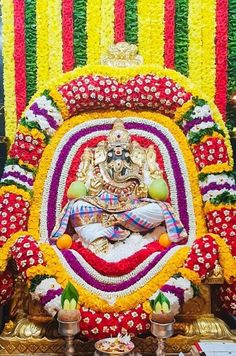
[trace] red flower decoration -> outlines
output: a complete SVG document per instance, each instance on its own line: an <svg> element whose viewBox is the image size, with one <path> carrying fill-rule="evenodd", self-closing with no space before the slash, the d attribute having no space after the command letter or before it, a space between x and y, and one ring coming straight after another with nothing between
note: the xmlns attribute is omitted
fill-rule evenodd
<svg viewBox="0 0 236 356"><path fill-rule="evenodd" d="M102 313L83 307L80 309L81 315L80 328L82 331L82 335L89 339L98 339L117 336L118 333L128 333L132 336L144 333L150 329L150 325L148 315L144 312L143 308L139 305L134 309L128 311L117 313Z"/></svg>
<svg viewBox="0 0 236 356"><path fill-rule="evenodd" d="M209 232L217 234L224 238L226 238L230 241L232 239L236 237L236 210L226 206L218 210L214 210L207 213L207 220Z"/></svg>
<svg viewBox="0 0 236 356"><path fill-rule="evenodd" d="M235 316L236 316L236 283L228 285L229 284L225 284L223 285L219 288L218 295L218 303L221 309L222 309Z"/></svg>
<svg viewBox="0 0 236 356"><path fill-rule="evenodd" d="M41 139L39 138L35 139L31 136L30 135L26 135L20 132L16 132L15 140L9 152L9 156L12 158L17 159L15 158L20 159L26 164L30 164L34 166L35 167L37 167L41 158L45 146L46 146L45 142Z"/></svg>
<svg viewBox="0 0 236 356"><path fill-rule="evenodd" d="M16 242L11 249L11 254L16 264L18 272L22 274L25 278L26 277L26 273L25 273L28 268L42 264L44 264L43 255L39 248L37 243L31 236L27 235L26 236L18 238Z"/></svg>
<svg viewBox="0 0 236 356"><path fill-rule="evenodd" d="M141 109L145 108L154 109L164 114L168 114L172 118L176 109L181 106L190 99L191 94L187 92L170 78L163 77L161 78L150 74L148 75L138 75L124 84L120 83L115 79L108 77L97 75L91 75L80 77L60 87L59 90L63 97L71 116L76 114L88 107L95 109L103 108L106 109L116 108L123 109Z"/></svg>
<svg viewBox="0 0 236 356"><path fill-rule="evenodd" d="M24 200L22 196L17 194L9 193L4 193L0 198L0 246L3 246L9 237L14 233L18 231L27 229L27 224L29 213L29 209L30 205L28 201Z"/></svg>
<svg viewBox="0 0 236 356"><path fill-rule="evenodd" d="M218 247L214 239L210 235L206 235L201 238L196 240L193 244L191 250L185 263L185 267L186 267L198 273L201 279L205 279L208 274L213 270L218 259Z"/></svg>
<svg viewBox="0 0 236 356"><path fill-rule="evenodd" d="M75 249L86 261L88 263L97 271L102 274L108 276L120 276L129 273L133 270L149 256L155 252L166 250L159 243L155 241L147 245L142 249L131 256L124 259L118 262L108 262L102 259L88 249L83 247L80 243L76 242L72 244L71 248Z"/></svg>
<svg viewBox="0 0 236 356"><path fill-rule="evenodd" d="M228 159L227 148L225 144L224 139L222 139L214 137L210 137L209 139L194 146L193 151L193 152L195 159L196 164L199 169L200 170L206 166L208 165L219 164L223 163L228 162Z"/></svg>
<svg viewBox="0 0 236 356"><path fill-rule="evenodd" d="M7 270L0 274L0 306L4 305L8 300L12 297L14 289L14 284L13 273L8 270L7 268Z"/></svg>

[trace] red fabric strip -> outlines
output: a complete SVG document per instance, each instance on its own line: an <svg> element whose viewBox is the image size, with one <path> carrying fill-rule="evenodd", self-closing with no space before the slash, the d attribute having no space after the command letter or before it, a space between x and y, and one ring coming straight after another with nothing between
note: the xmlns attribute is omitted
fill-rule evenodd
<svg viewBox="0 0 236 356"><path fill-rule="evenodd" d="M175 39L175 0L165 0L165 19L164 17L165 23L164 36L165 40L164 49L164 59L165 67L172 68L174 68L174 61L175 57L174 53L175 45L174 43Z"/></svg>
<svg viewBox="0 0 236 356"><path fill-rule="evenodd" d="M227 91L227 54L228 32L228 0L217 0L216 7L216 47L215 51L216 55L216 85L215 102L218 108L225 119L226 115Z"/></svg>
<svg viewBox="0 0 236 356"><path fill-rule="evenodd" d="M16 107L17 119L19 119L26 106L26 74L25 43L25 5L24 0L14 0L14 32L15 37L14 38L14 49L15 71L15 87Z"/></svg>
<svg viewBox="0 0 236 356"><path fill-rule="evenodd" d="M125 0L115 0L114 9L114 29L115 43L123 41L125 41Z"/></svg>
<svg viewBox="0 0 236 356"><path fill-rule="evenodd" d="M73 41L73 10L74 0L63 0L62 3L62 31L63 53L63 72L71 71L74 67L75 59L74 60Z"/></svg>

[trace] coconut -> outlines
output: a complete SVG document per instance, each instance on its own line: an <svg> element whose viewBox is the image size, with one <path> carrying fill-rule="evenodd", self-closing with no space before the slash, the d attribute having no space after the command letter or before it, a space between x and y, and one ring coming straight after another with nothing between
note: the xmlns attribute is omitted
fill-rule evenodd
<svg viewBox="0 0 236 356"><path fill-rule="evenodd" d="M58 320L66 322L78 321L82 318L81 317L79 310L67 310L61 309L58 313Z"/></svg>
<svg viewBox="0 0 236 356"><path fill-rule="evenodd" d="M171 312L165 313L157 313L153 312L151 315L151 320L154 322L161 324L165 324L172 323L174 320L174 316L173 312L169 311Z"/></svg>

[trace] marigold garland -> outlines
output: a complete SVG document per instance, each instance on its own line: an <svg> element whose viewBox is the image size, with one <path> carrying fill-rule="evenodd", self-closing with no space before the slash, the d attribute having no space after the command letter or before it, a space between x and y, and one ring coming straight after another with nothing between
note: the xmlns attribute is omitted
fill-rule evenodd
<svg viewBox="0 0 236 356"><path fill-rule="evenodd" d="M142 303L154 293L158 289L175 273L177 273L187 257L189 251L189 247L184 247L178 251L155 277L137 291L130 295L123 297L117 298L115 305L110 305L105 301L100 298L89 291L85 290L82 286L75 282L65 270L51 246L47 244L42 244L40 247L48 268L47 274L55 276L58 282L64 289L69 279L78 290L80 294L80 298L81 304L93 309L96 311L109 312L127 310L131 309L141 303ZM39 274L36 267L34 271L35 275L31 273L32 278L36 275Z"/></svg>
<svg viewBox="0 0 236 356"><path fill-rule="evenodd" d="M12 143L15 133L17 121L16 111L15 90L15 81L14 58L14 8L13 1L2 1L2 16L4 20L3 23L3 27L2 31L3 35L3 58L4 70L3 74L4 86L4 105L7 110L5 110L6 136L7 135Z"/></svg>
<svg viewBox="0 0 236 356"><path fill-rule="evenodd" d="M48 80L49 76L49 65L48 58L49 54L48 37L48 19L46 15L47 13L48 0L36 0L36 14L37 36L37 42L36 47L37 45L37 90L42 90L46 84Z"/></svg>
<svg viewBox="0 0 236 356"><path fill-rule="evenodd" d="M227 163L220 163L222 164L217 164L205 166L201 171L201 173L207 174L216 173L227 172L232 171L232 167Z"/></svg>
<svg viewBox="0 0 236 356"><path fill-rule="evenodd" d="M40 275L47 275L49 272L49 270L47 266L41 265L36 265L38 266L33 266L27 269L26 274L28 279L32 280L35 276Z"/></svg>
<svg viewBox="0 0 236 356"><path fill-rule="evenodd" d="M101 48L101 55L107 54L107 51L109 47L113 44L114 40L114 0L107 1L105 0L101 0L101 11L102 15L101 20L101 42L100 40Z"/></svg>
<svg viewBox="0 0 236 356"><path fill-rule="evenodd" d="M202 83L202 75L201 71L203 58L202 57L202 26L205 25L202 21L201 4L199 1L193 0L188 0L189 4L188 8L189 10L188 25L189 33L188 31L189 39L188 57L189 73L189 79L195 84L199 86L199 89L201 89Z"/></svg>
<svg viewBox="0 0 236 356"><path fill-rule="evenodd" d="M209 233L206 235L210 235L216 242L219 248L219 260L220 264L223 268L224 277L225 279L228 283L232 283L233 281L236 277L236 262L230 251L229 245L228 247L226 243L219 235Z"/></svg>
<svg viewBox="0 0 236 356"><path fill-rule="evenodd" d="M51 91L50 89L50 95L60 109L60 112L64 120L68 119L70 115L66 105L63 100L62 96L59 91L57 91L54 87Z"/></svg>
<svg viewBox="0 0 236 356"><path fill-rule="evenodd" d="M100 42L101 20L101 1L103 0L87 0L87 64L98 64L100 61L101 50L100 46Z"/></svg>
<svg viewBox="0 0 236 356"><path fill-rule="evenodd" d="M0 272L2 272L5 270L7 265L8 259L10 256L10 250L17 240L19 238L28 234L27 233L26 231L20 231L18 232L13 234L7 241L1 249L0 247Z"/></svg>
<svg viewBox="0 0 236 356"><path fill-rule="evenodd" d="M182 276L189 280L193 283L197 285L199 285L201 282L201 280L198 274L194 271L189 269L190 268L183 267L179 269L178 272L181 273Z"/></svg>
<svg viewBox="0 0 236 356"><path fill-rule="evenodd" d="M150 63L156 64L163 68L164 64L164 10L164 5L165 1L163 0L153 0L148 4L147 4L149 8L149 17L151 17L150 26L151 53L150 54ZM149 61L145 61L145 63L149 63Z"/></svg>
<svg viewBox="0 0 236 356"><path fill-rule="evenodd" d="M2 195L6 193L10 193L22 196L24 200L29 201L31 200L31 195L29 193L22 189L18 188L14 185L9 185L11 186L4 186L0 187L0 195Z"/></svg>
<svg viewBox="0 0 236 356"><path fill-rule="evenodd" d="M192 100L190 100L186 102L179 108L178 107L175 113L175 121L178 122L182 120L183 115L191 109L193 105L194 105Z"/></svg>
<svg viewBox="0 0 236 356"><path fill-rule="evenodd" d="M204 211L206 215L209 212L217 210L226 209L236 209L236 206L235 205L227 204L223 204L215 205L210 202L206 202L205 206L204 207Z"/></svg>
<svg viewBox="0 0 236 356"><path fill-rule="evenodd" d="M151 32L150 13L150 9L152 1L153 0L139 0L137 4L138 14L138 34L139 52L142 57L143 57L144 61L144 63L148 63L149 64L152 62L151 57L151 48L152 46L150 32Z"/></svg>
<svg viewBox="0 0 236 356"><path fill-rule="evenodd" d="M61 5L61 0L54 0L52 1L48 1L48 13L50 14L49 18L48 27L48 33L49 55L49 74L50 78L55 78L62 73L62 28Z"/></svg>
<svg viewBox="0 0 236 356"><path fill-rule="evenodd" d="M203 58L201 68L201 75L202 81L202 89L210 98L214 99L215 93L215 75L216 77L215 68L215 39L216 23L215 19L216 5L216 0L208 0L206 1L202 1L202 8L198 5L201 9L202 19L202 49L201 47L202 52L201 54Z"/></svg>

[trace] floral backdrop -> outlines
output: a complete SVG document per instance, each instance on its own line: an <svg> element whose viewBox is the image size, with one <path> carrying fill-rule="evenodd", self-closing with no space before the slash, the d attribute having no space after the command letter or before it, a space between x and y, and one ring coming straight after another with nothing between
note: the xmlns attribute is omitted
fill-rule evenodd
<svg viewBox="0 0 236 356"><path fill-rule="evenodd" d="M190 78L193 83L212 100L214 100L222 115L226 117L227 98L235 91L236 83L235 73L236 61L236 0L230 0L84 0L2 0L3 30L4 83L5 99L6 133L12 140L15 134L17 121L20 117L31 97L38 91L42 89L49 80L56 77L62 73L87 64L99 64L100 59L111 43L125 40L138 45L139 53L143 56L145 64L156 64L162 67L174 69ZM228 107L228 122L232 123L232 110Z"/></svg>
<svg viewBox="0 0 236 356"><path fill-rule="evenodd" d="M8 263L10 256L15 260L18 273L31 281L30 291L50 314L54 316L60 305L60 295L69 279L79 291L82 317L81 330L86 337L93 338L115 335L118 330L125 330L133 334L139 334L150 327L147 315L150 311L148 299L158 289L170 294L177 313L182 303L194 295L192 284L197 285L209 275L218 263L222 266L226 283L220 290L218 299L224 310L236 315L235 291L236 285L235 241L236 231L235 217L236 187L232 170L232 152L227 131L221 116L215 104L207 101L188 79L169 69L161 70L152 65L144 67L120 69L98 66L83 67L64 74L60 80L44 89L31 102L22 116L6 164L0 188L0 304L6 303L14 292L13 273ZM94 145L104 132L111 129L111 115L124 117L125 123L134 136L139 128L142 133L140 137L143 146L162 141L167 149L168 155L159 147L166 173L175 178L169 183L171 195L177 197L181 219L184 208L187 213L184 219L185 226L195 233L189 235L192 245L180 246L173 244L164 250L158 243L151 243L128 256L119 255L116 264L116 276L112 277L109 272L114 270L114 264L99 257L76 242L67 250L60 252L56 246L46 243L57 208L63 200L66 189L70 183L69 179L75 176L76 161L80 150ZM148 269L153 278L142 280L142 273ZM128 275L134 267L136 275ZM107 329L108 318L111 323ZM57 192L51 187L58 187ZM179 180L184 178L184 183Z"/></svg>

